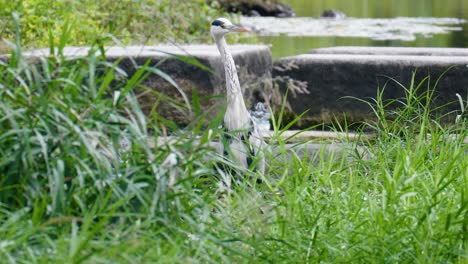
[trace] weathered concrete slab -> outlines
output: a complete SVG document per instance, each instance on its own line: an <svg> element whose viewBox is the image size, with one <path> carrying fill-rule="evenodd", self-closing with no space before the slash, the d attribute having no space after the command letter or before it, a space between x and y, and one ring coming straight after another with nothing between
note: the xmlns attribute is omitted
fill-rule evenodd
<svg viewBox="0 0 468 264"><path fill-rule="evenodd" d="M213 113L222 109L223 99L225 88L224 70L216 45L197 45L175 46L159 45L161 46L140 46L106 47L106 58L112 62L121 59L119 66L131 77L138 67L143 65L151 59L149 66L156 67L171 77L186 94L190 98L195 88L199 94L202 111L206 111L215 104L220 104L220 107L211 108ZM252 104L252 95L255 90L271 89L271 74L272 62L270 48L265 45L231 45L232 54L237 66L240 80L248 105ZM189 124L193 118L188 111L180 111L170 105L170 99L174 99L183 105L184 102L180 92L171 84L156 74L151 74L143 83L151 89L148 91L136 91L139 95L139 100L145 113L150 113L154 106L156 101L160 101L155 111L164 117L180 125ZM89 52L90 47L67 47L62 51L66 57L75 58L86 56ZM49 55L49 49L41 49L23 53L27 58L35 58ZM193 65L177 58L173 55L195 58L202 64L209 68L209 71ZM164 94L162 101L157 99Z"/></svg>
<svg viewBox="0 0 468 264"><path fill-rule="evenodd" d="M363 159L369 159L373 157L365 145L358 145L350 143L338 142L315 142L306 141L294 144L290 143L280 146L276 144L267 144L264 149L267 162L267 168L271 163L289 161L296 158L309 162L314 163L320 162L320 160L326 160L332 156L336 158L342 158L350 160L359 157ZM151 139L148 143L151 148L174 144L180 144L186 140L175 137L159 137L156 142ZM224 145L216 141L210 141L205 143L207 147L211 148L219 154L223 156ZM194 140L186 139L191 144L199 145L200 143L197 138Z"/></svg>
<svg viewBox="0 0 468 264"><path fill-rule="evenodd" d="M286 130L277 135L275 135L274 131L263 132L264 141L268 142L273 141L277 138L281 138L281 140L287 143L314 142L318 141L323 142L331 142L348 141L367 142L372 140L378 135L369 133L340 132L330 131L323 131L313 130L309 131L297 130Z"/></svg>
<svg viewBox="0 0 468 264"><path fill-rule="evenodd" d="M340 46L336 47L318 48L310 51L310 54L338 54L361 55L403 55L426 56L468 56L468 48L437 48L415 47L377 47L355 46Z"/></svg>
<svg viewBox="0 0 468 264"><path fill-rule="evenodd" d="M297 126L306 126L323 123L331 123L335 120L342 120L346 118L348 123L373 119L369 106L355 99L345 98L349 96L367 100L376 97L378 87L384 87L383 100L404 98L404 89L394 81L390 80L390 77L409 88L413 72L417 70L415 84L419 83L422 79L430 75L430 87L434 86L437 79L445 72L435 90L434 98L432 102L433 106L445 106L439 110L442 114L461 109L457 101L456 92L464 98L468 98L468 55L460 56L434 56L400 55L379 55L375 49L373 55L350 54L307 54L280 59L274 63L273 77L287 80L280 85L283 93L292 80L303 86L298 92L289 92L288 101L291 109L296 114L308 111ZM438 54L454 54L455 50L449 51L440 50ZM427 83L421 87L420 91L426 91ZM461 54L465 50L459 50L457 54ZM424 54L424 50L418 53Z"/></svg>

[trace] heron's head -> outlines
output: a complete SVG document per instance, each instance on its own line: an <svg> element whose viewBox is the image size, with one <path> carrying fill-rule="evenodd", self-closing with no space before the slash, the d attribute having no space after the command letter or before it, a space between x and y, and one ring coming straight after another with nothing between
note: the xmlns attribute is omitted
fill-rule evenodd
<svg viewBox="0 0 468 264"><path fill-rule="evenodd" d="M211 33L215 38L217 37L221 37L225 35L230 33L241 32L250 32L247 28L240 26L232 24L228 19L224 18L218 18L211 23Z"/></svg>

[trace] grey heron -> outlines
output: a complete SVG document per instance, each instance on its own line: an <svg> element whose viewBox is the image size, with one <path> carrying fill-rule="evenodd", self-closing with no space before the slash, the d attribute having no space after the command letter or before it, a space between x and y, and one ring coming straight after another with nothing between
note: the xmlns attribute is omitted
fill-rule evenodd
<svg viewBox="0 0 468 264"><path fill-rule="evenodd" d="M224 152L235 162L244 168L249 168L253 160L255 168L259 172L264 173L265 169L264 152L263 154L264 141L261 132L256 123L252 118L245 104L234 60L228 47L225 36L230 33L250 31L245 28L237 25L233 25L227 18L218 18L211 23L211 33L218 49L224 66L226 83L226 93L227 106L223 121L223 126L226 132L227 145Z"/></svg>

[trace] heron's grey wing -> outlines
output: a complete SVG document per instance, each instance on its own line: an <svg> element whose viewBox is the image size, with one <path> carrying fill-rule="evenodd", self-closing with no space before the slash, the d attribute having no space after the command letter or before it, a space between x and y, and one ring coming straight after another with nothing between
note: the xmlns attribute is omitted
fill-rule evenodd
<svg viewBox="0 0 468 264"><path fill-rule="evenodd" d="M244 168L248 168L255 159L256 166L256 170L264 174L265 169L265 165L264 150L266 144L263 139L261 132L254 121L251 120L250 129L246 133L242 133L239 135L233 135L228 132L227 129L223 135L224 145L224 156L230 156Z"/></svg>
<svg viewBox="0 0 468 264"><path fill-rule="evenodd" d="M260 130L254 125L254 127L250 135L249 140L249 144L251 149L251 153L253 153L255 157L257 163L256 166L257 170L263 174L265 171L265 155L264 150L265 152L266 143L264 142L262 134Z"/></svg>
<svg viewBox="0 0 468 264"><path fill-rule="evenodd" d="M222 152L225 157L230 157L234 161L244 168L248 168L248 154L249 150L247 146L243 136L236 135L236 133L230 132L226 127L224 123L222 125L223 130L221 142L222 148Z"/></svg>
<svg viewBox="0 0 468 264"><path fill-rule="evenodd" d="M248 167L248 160L249 156L247 147L248 147L244 141L236 138L229 143L229 151L231 154L233 159L244 168L247 169Z"/></svg>

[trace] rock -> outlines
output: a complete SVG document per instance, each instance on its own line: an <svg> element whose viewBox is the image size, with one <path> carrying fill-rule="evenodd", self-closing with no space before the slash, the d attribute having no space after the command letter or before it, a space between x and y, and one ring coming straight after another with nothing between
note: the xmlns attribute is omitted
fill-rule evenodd
<svg viewBox="0 0 468 264"><path fill-rule="evenodd" d="M253 17L257 17L262 15L256 10L250 10L247 15Z"/></svg>
<svg viewBox="0 0 468 264"><path fill-rule="evenodd" d="M209 116L214 117L216 113L223 110L225 89L224 68L217 48L213 45L188 45L186 46L144 46L110 47L106 48L106 57L108 61L113 62L120 60L119 65L131 78L137 67L144 65L147 61L151 60L149 66L154 66L172 78L179 87L187 96L190 103L192 94L196 89L200 101L202 113L209 112ZM271 89L271 74L272 62L270 48L264 45L230 45L231 50L238 69L239 77L247 105L254 105L255 101L253 97L254 92L267 90ZM138 95L138 99L145 114L149 115L157 101L158 105L155 110L163 117L182 126L189 124L193 119L193 115L184 107L185 103L181 92L170 83L156 74L152 73L142 83L150 90L140 89L135 91ZM89 47L66 47L63 52L66 57L74 58L87 56ZM50 55L47 48L24 53L27 58L31 59ZM182 56L186 58L196 58L206 69L193 65L175 57ZM172 98L180 107L175 107L170 101Z"/></svg>
<svg viewBox="0 0 468 264"><path fill-rule="evenodd" d="M285 4L281 3L277 0L225 0L216 0L216 2L220 4L221 8L222 8L228 12L235 13L240 13L244 15L251 16L263 16L286 17L291 17L295 16L295 14L291 7Z"/></svg>
<svg viewBox="0 0 468 264"><path fill-rule="evenodd" d="M337 19L342 19L346 18L346 15L342 12L338 10L336 10L330 9L332 10L327 10L323 11L321 15L320 14L320 18Z"/></svg>
<svg viewBox="0 0 468 264"><path fill-rule="evenodd" d="M455 111L461 110L456 96L457 92L464 99L468 93L468 58L467 49L440 49L416 48L411 50L395 48L384 49L369 47L347 49L346 47L336 48L314 50L312 54L301 55L280 59L274 63L273 78L284 80L280 84L280 89L283 94L289 85L296 84L296 89L289 93L288 100L290 109L295 115L308 111L298 124L298 128L323 123L330 124L336 121L349 123L367 121L375 119L368 105L351 97L371 102L376 96L378 88L385 88L383 95L383 100L396 99L401 99L405 97L405 91L396 81L409 88L413 72L416 71L415 84L430 75L430 87L434 86L438 78L443 74L436 88L432 103L432 107L439 107L438 114L453 114L447 116L447 121L453 122ZM426 89L427 83L420 88L421 93ZM416 54L436 54L429 56L420 56Z"/></svg>

